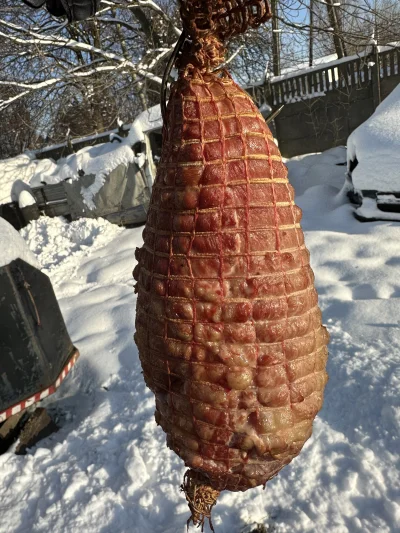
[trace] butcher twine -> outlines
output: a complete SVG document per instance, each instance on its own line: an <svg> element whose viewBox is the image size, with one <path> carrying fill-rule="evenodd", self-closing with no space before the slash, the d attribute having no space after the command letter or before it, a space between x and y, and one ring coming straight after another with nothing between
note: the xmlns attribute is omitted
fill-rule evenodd
<svg viewBox="0 0 400 533"><path fill-rule="evenodd" d="M250 28L255 28L266 21L272 16L267 0L210 0L206 1L200 0L180 0L180 11L184 32L191 41L184 48L179 65L180 69L186 66L198 69L201 73L210 72L223 63L225 52L224 41L231 37L245 32Z"/></svg>

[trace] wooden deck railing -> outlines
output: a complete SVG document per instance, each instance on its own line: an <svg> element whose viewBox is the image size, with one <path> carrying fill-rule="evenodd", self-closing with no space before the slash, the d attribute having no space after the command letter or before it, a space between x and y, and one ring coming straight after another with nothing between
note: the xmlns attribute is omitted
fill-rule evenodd
<svg viewBox="0 0 400 533"><path fill-rule="evenodd" d="M264 84L247 87L247 91L251 93L258 105L267 102L275 106L326 95L328 92L336 90L347 91L354 88L360 88L368 86L373 80L373 70L376 66L377 56L379 60L380 79L400 75L400 49L386 47L377 54L375 52L338 60L320 67L312 67L299 74L294 73L272 78Z"/></svg>

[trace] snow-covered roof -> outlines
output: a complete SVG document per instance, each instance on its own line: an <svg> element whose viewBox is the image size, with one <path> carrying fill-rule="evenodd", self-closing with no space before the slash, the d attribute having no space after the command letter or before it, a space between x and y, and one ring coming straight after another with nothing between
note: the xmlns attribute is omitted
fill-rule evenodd
<svg viewBox="0 0 400 533"><path fill-rule="evenodd" d="M19 258L37 268L40 268L39 264L36 258L29 248L26 242L18 232L7 221L0 217L0 267L10 264L14 260Z"/></svg>
<svg viewBox="0 0 400 533"><path fill-rule="evenodd" d="M352 173L354 187L359 190L376 190L384 192L393 192L400 191L400 84L392 92L377 108L374 114L350 135L347 145L348 151L347 155L348 163L357 159L358 163Z"/></svg>
<svg viewBox="0 0 400 533"><path fill-rule="evenodd" d="M73 147L78 146L83 143L92 144L101 144L108 141L109 139L112 140L113 136L118 135L119 129L115 129L82 137L70 139L70 141ZM65 148L68 143L65 142L46 146L36 150L32 150L32 154L35 156L42 156L48 152L53 152L57 150ZM129 131L131 124L127 124L123 125L119 120L119 126L121 126L123 131ZM100 138L102 141L101 143L99 140Z"/></svg>
<svg viewBox="0 0 400 533"><path fill-rule="evenodd" d="M290 67L282 68L281 71L281 75L275 76L269 73L269 81L272 83L291 77L293 77L305 73L308 71L319 69L323 65L337 60L337 54L331 54L318 58L314 59L314 64L311 68L308 62L300 61L302 62L293 63ZM245 90L247 90L255 86L259 86L264 85L265 81L265 76L257 80L250 84L242 85Z"/></svg>

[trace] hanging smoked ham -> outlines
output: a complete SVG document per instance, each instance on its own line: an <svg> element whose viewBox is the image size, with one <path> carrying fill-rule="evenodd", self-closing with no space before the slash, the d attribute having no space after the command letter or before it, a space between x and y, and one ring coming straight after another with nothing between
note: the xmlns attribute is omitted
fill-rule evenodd
<svg viewBox="0 0 400 533"><path fill-rule="evenodd" d="M179 76L171 91L164 122L162 155L155 182L141 249L137 249L138 264L134 272L138 294L135 337L146 383L156 396L156 421L166 432L168 446L180 456L188 467L183 486L195 524L203 526L221 490L243 491L266 483L297 455L311 434L313 420L322 405L325 384L328 334L322 325L309 257L300 225L301 211L294 203L294 191L287 179L287 171L269 128L249 95L236 84L225 70L215 70L223 61L225 39L268 20L270 12L266 1L181 0L181 13L186 40L178 60Z"/></svg>

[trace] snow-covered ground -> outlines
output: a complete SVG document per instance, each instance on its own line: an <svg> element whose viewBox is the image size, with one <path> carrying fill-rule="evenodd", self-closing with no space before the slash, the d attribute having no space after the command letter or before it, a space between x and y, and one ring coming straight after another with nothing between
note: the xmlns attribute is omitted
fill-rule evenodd
<svg viewBox="0 0 400 533"><path fill-rule="evenodd" d="M163 431L154 424L154 398L144 385L136 347L133 342L135 303L132 275L135 247L140 245L142 228L124 230L103 221L81 220L68 225L60 219L41 218L21 232L52 281L71 335L82 356L73 372L47 404L58 417L61 429L22 457L8 453L0 457L0 533L78 533L186 533L187 505L179 488L185 468L180 460L166 447ZM300 156L288 162L291 180L298 192L297 202L303 209L303 226L311 256L324 319L331 334L328 382L324 407L315 421L313 434L300 455L263 489L255 489L242 493L223 493L213 513L216 533L237 533L250 531L253 523L264 523L268 532L329 533L393 533L400 530L400 493L399 454L400 402L398 394L400 381L400 224L391 222L359 223L352 216L352 207L341 190L345 167L335 165L346 160L345 149L337 148L320 155Z"/></svg>

